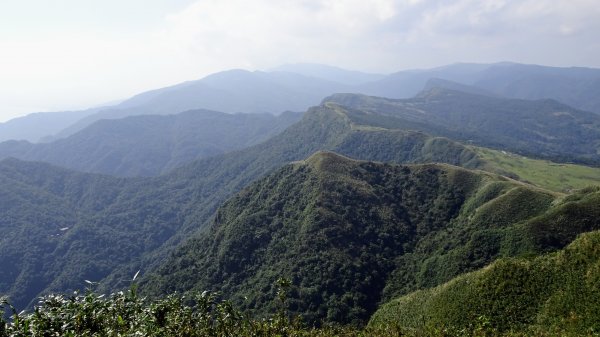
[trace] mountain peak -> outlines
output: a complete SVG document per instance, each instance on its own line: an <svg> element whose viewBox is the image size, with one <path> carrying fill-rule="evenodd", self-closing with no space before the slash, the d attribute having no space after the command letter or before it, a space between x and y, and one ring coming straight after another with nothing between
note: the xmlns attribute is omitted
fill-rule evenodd
<svg viewBox="0 0 600 337"><path fill-rule="evenodd" d="M342 171L350 166L355 165L358 161L341 155L334 152L328 151L320 151L316 152L304 161L305 163L319 171L338 172Z"/></svg>

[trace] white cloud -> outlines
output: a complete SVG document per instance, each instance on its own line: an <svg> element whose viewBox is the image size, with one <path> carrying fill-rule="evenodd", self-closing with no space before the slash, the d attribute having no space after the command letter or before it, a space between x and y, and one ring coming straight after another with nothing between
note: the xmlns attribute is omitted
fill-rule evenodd
<svg viewBox="0 0 600 337"><path fill-rule="evenodd" d="M541 34L550 35L560 33L565 29L560 27L570 27L569 31L573 32L574 27L588 28L600 26L600 7L595 0L491 0L484 1L476 0L432 1L421 1L420 20L415 22L411 30L412 38L416 39L425 36L443 36L450 37L454 35L469 36L479 36L491 34L506 35L507 39L519 37L531 37L535 34Z"/></svg>
<svg viewBox="0 0 600 337"><path fill-rule="evenodd" d="M592 0L399 0L325 0L285 0L281 1L259 0L248 2L241 0L203 0L195 3L180 12L169 16L163 34L165 40L172 41L179 53L189 60L190 65L198 61L197 70L234 67L263 68L286 62L317 62L374 71L391 71L401 68L438 65L448 62L509 60L553 64L567 64L571 55L556 55L554 60L545 59L550 40L600 30L600 10Z"/></svg>
<svg viewBox="0 0 600 337"><path fill-rule="evenodd" d="M163 38L175 42L180 52L197 57L208 65L259 67L272 66L276 63L281 63L292 58L316 61L325 59L329 62L343 61L344 53L362 53L356 45L369 43L373 29L384 23L395 15L395 3L391 0L296 1L280 1L258 0L250 2L242 0L221 1L213 0L197 1L182 12L171 15L167 18L168 25L163 34Z"/></svg>

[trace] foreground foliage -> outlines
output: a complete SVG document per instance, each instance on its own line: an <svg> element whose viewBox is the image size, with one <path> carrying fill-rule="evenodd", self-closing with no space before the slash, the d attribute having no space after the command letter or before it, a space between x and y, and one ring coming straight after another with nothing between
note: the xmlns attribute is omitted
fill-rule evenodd
<svg viewBox="0 0 600 337"><path fill-rule="evenodd" d="M401 328L399 324L393 322L383 325L360 328L353 326L326 326L317 328L308 326L302 322L299 316L290 317L286 311L286 290L289 283L280 279L277 301L280 309L268 318L258 319L246 315L228 301L219 299L219 294L204 292L188 298L176 295L171 295L157 300L149 301L138 296L134 286L129 291L115 293L107 296L88 291L84 294L75 293L71 296L49 295L41 298L38 304L31 313L18 313L7 301L0 299L0 309L12 310L12 317L6 322L0 314L0 337L43 336L102 336L111 337L115 336L207 337L227 336L326 337L333 336L356 337L383 337L404 336L408 337L447 336L507 336L511 337L532 336L570 336L569 331L560 329L552 331L528 328L521 331L507 331L502 333L491 325L487 319L482 316L474 320L466 327L459 329L442 325L428 325L418 329L410 328Z"/></svg>
<svg viewBox="0 0 600 337"><path fill-rule="evenodd" d="M32 314L14 314L11 322L0 329L0 336L54 335L59 336L233 336L265 336L286 334L298 324L280 315L268 320L251 320L246 318L227 301L218 301L215 294L202 293L191 299L173 295L150 303L136 296L135 291L115 293L107 297L90 292L84 295L76 294L72 296L50 295L42 298Z"/></svg>
<svg viewBox="0 0 600 337"><path fill-rule="evenodd" d="M89 290L84 294L75 293L71 296L49 295L42 297L32 313L18 313L5 299L0 299L0 309L11 309L12 317L8 323L0 318L0 337L33 336L183 336L191 337L198 336L384 336L404 335L396 328L390 328L362 330L351 327L330 326L321 328L311 328L304 325L298 316L290 317L286 311L287 292L290 285L289 280L279 279L276 300L278 309L276 313L265 319L254 319L244 314L228 301L219 299L218 293L203 292L188 298L183 296L173 295L152 301L139 297L135 285L125 292L114 293L109 296L99 295Z"/></svg>

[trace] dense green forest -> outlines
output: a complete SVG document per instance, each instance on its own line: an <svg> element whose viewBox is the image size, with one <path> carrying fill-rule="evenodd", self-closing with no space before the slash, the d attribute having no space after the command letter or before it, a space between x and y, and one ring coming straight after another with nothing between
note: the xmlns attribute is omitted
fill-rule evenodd
<svg viewBox="0 0 600 337"><path fill-rule="evenodd" d="M46 296L38 302L36 312L14 315L2 333L12 336L53 331L63 335L169 335L295 336L486 335L490 334L527 335L534 332L541 336L567 332L590 332L595 320L586 319L598 309L597 289L590 278L597 263L597 235L584 237L557 255L537 255L563 248L580 233L598 229L600 189L592 188L567 196L539 189L497 175L436 164L405 166L352 160L329 152L319 152L306 160L290 164L246 188L220 208L209 231L204 236L185 245L155 274L142 279L142 292L160 297L152 300L139 296L135 286L129 291L108 296L91 293ZM396 304L416 305L412 298L426 298L424 307L404 309ZM498 258L498 262L477 272L452 279L463 272L480 268ZM537 294L539 284L547 285L548 291L529 299L522 294ZM476 282L461 280L491 272L495 273ZM515 300L491 301L493 294L503 299L511 293ZM191 290L185 295L163 296L174 291ZM438 289L452 289L451 295L439 295ZM121 285L128 288L132 282L129 274ZM552 325L531 325L533 318ZM406 295L379 308L381 304L402 294ZM368 328L361 327L377 311ZM573 312L578 319L566 324ZM328 324L332 322L352 325L344 327ZM89 289L97 289L98 284L90 282ZM482 282L478 289L469 286L474 283ZM550 294L552 301L546 301L543 294ZM561 273L572 266L573 273ZM454 301L458 295L468 298ZM531 288L520 287L523 281ZM526 277L531 270L535 278ZM407 310L412 314L398 314Z"/></svg>
<svg viewBox="0 0 600 337"><path fill-rule="evenodd" d="M600 257L600 232L596 231L582 235L561 251L535 257L503 258L482 269L458 277L447 283L431 289L418 291L388 302L377 311L365 328L329 325L317 328L309 326L298 317L290 314L288 298L293 283L281 278L275 283L276 294L271 300L277 309L267 317L259 318L250 315L215 293L208 292L194 293L189 296L171 295L154 300L149 300L138 295L134 277L128 281L130 289L107 296L94 293L92 283L86 292L68 295L48 295L40 299L34 313L19 312L0 297L0 309L12 315L8 322L0 318L0 337L47 335L72 336L310 336L318 337L333 336L361 337L394 336L589 336L597 334L600 314L600 294L598 290L598 261Z"/></svg>
<svg viewBox="0 0 600 337"><path fill-rule="evenodd" d="M537 254L562 248L580 233L600 228L598 209L593 209L599 195L596 190L563 199L561 195L536 188L500 176L442 165L424 165L404 166L356 161L328 152L319 152L305 161L291 164L251 185L224 204L216 213L212 227L200 238L188 241L156 272L144 280L142 290L149 294L208 290L221 292L244 308L258 314L266 314L276 309L268 299L276 292L272 285L282 274L295 284L290 294L290 310L313 324L328 322L359 325L365 322L381 303L396 296L441 284L465 272L481 268L500 257Z"/></svg>

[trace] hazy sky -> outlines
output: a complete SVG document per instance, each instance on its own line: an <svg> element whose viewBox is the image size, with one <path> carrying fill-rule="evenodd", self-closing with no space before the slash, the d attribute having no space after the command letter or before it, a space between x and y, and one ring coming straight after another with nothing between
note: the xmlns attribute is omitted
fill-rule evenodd
<svg viewBox="0 0 600 337"><path fill-rule="evenodd" d="M410 68L423 68L458 62L485 62L508 61L549 65L600 67L600 4L595 0L252 0L0 0L0 121L30 112L82 108L130 96L141 91L200 78L210 73L233 68L264 69L287 63L308 62L329 64L351 69L385 73Z"/></svg>

